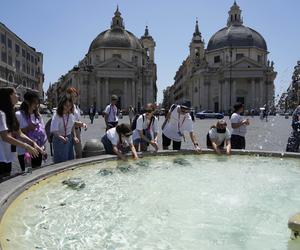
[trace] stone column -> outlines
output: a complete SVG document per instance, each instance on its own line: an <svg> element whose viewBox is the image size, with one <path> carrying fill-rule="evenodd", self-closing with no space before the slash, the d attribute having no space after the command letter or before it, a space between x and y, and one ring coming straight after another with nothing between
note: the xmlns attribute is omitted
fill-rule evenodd
<svg viewBox="0 0 300 250"><path fill-rule="evenodd" d="M101 85L100 86L101 82L100 84L100 79L96 79L96 101L97 109L98 109L102 108L100 107L101 103L101 93L100 89Z"/></svg>
<svg viewBox="0 0 300 250"><path fill-rule="evenodd" d="M132 99L131 100L131 106L132 104L133 108L136 108L136 91L135 82L132 78L131 83L131 88L132 86L131 95Z"/></svg>
<svg viewBox="0 0 300 250"><path fill-rule="evenodd" d="M125 109L129 108L128 107L127 103L128 105L128 101L129 97L128 99L127 88L127 79L125 79L124 82L124 100L122 101L123 103L123 107L121 108Z"/></svg>
<svg viewBox="0 0 300 250"><path fill-rule="evenodd" d="M222 86L220 81L219 80L218 87L218 101L219 105L218 109L220 109L217 111L221 112L222 108Z"/></svg>
<svg viewBox="0 0 300 250"><path fill-rule="evenodd" d="M252 107L250 108L258 108L256 107L257 103L256 101L257 99L257 98L255 94L256 94L255 91L255 79L252 79L251 82L251 91Z"/></svg>
<svg viewBox="0 0 300 250"><path fill-rule="evenodd" d="M109 82L109 78L105 78L105 92L104 90L105 96L105 100L104 98L105 102L105 103L109 103L110 102L109 89L109 85L108 87Z"/></svg>
<svg viewBox="0 0 300 250"><path fill-rule="evenodd" d="M262 108L265 103L264 92L264 83L263 79L260 79L259 85L260 87L260 105Z"/></svg>
<svg viewBox="0 0 300 250"><path fill-rule="evenodd" d="M231 92L232 90L231 97L231 106L232 106L235 105L236 101L236 80L233 80L232 85L232 87ZM229 107L231 108L233 107Z"/></svg>
<svg viewBox="0 0 300 250"><path fill-rule="evenodd" d="M229 102L228 104L229 96L229 81L227 80L225 80L223 95L224 105L224 111L227 112L229 108Z"/></svg>

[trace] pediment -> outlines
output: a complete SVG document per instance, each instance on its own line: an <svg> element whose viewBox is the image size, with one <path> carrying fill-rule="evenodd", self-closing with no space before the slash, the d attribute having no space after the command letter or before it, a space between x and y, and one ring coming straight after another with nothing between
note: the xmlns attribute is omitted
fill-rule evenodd
<svg viewBox="0 0 300 250"><path fill-rule="evenodd" d="M256 69L259 68L263 68L264 66L253 60L249 58L245 57L242 58L231 64L231 68L241 69L256 68Z"/></svg>
<svg viewBox="0 0 300 250"><path fill-rule="evenodd" d="M97 65L97 68L104 68L113 69L117 68L122 69L135 69L136 67L136 66L131 64L120 58L112 58L108 60Z"/></svg>

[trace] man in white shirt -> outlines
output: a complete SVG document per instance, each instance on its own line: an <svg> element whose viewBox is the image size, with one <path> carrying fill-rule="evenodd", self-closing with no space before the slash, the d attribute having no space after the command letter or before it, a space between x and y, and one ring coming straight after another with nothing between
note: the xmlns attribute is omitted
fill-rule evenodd
<svg viewBox="0 0 300 250"><path fill-rule="evenodd" d="M106 130L110 129L111 128L116 127L118 124L118 109L116 105L118 101L118 97L116 95L112 95L111 98L111 103L108 105L106 107L104 111L104 117L106 125Z"/></svg>
<svg viewBox="0 0 300 250"><path fill-rule="evenodd" d="M230 120L232 128L231 145L232 149L245 149L246 144L245 137L247 130L247 126L250 124L249 119L245 119L241 116L241 112L242 114L244 110L244 107L242 103L238 103L234 105L234 112L232 115Z"/></svg>
<svg viewBox="0 0 300 250"><path fill-rule="evenodd" d="M157 152L158 148L157 140L158 134L158 120L154 115L155 109L155 105L151 103L148 103L144 109L145 113L145 114L140 115L136 121L136 127L133 132L133 142L136 149L138 151L140 144L140 150L144 152L145 151L147 151L147 148L150 144Z"/></svg>
<svg viewBox="0 0 300 250"><path fill-rule="evenodd" d="M193 143L195 150L200 152L201 150L196 140L193 130L193 122L190 115L190 102L184 102L180 105L173 104L170 109L163 124L162 129L162 139L163 149L167 151L172 141L173 143L173 150L180 150L181 146L181 142L184 137L184 131L189 132L190 137Z"/></svg>
<svg viewBox="0 0 300 250"><path fill-rule="evenodd" d="M228 156L231 152L231 144L230 140L231 136L229 129L227 127L227 123L223 120L219 120L216 125L212 126L207 135L207 146L208 148L212 148L217 154L221 154L221 150L223 150L225 145L226 145L226 153Z"/></svg>

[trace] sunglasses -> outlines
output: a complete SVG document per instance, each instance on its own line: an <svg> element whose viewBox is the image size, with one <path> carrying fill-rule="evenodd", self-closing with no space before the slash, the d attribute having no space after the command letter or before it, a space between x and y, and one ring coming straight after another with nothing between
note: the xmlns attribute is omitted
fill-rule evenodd
<svg viewBox="0 0 300 250"><path fill-rule="evenodd" d="M154 110L145 110L146 113L150 113L154 112Z"/></svg>
<svg viewBox="0 0 300 250"><path fill-rule="evenodd" d="M131 133L124 134L125 137L128 137L132 135L132 131Z"/></svg>

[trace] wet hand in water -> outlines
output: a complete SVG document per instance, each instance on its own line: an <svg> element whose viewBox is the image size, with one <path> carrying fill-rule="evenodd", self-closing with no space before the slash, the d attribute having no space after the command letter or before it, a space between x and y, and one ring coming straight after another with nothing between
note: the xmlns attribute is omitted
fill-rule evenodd
<svg viewBox="0 0 300 250"><path fill-rule="evenodd" d="M202 149L197 145L196 147L195 145L195 151L199 153L202 153Z"/></svg>
<svg viewBox="0 0 300 250"><path fill-rule="evenodd" d="M150 143L153 147L155 150L156 151L158 151L159 148L157 142L153 141L150 142Z"/></svg>

